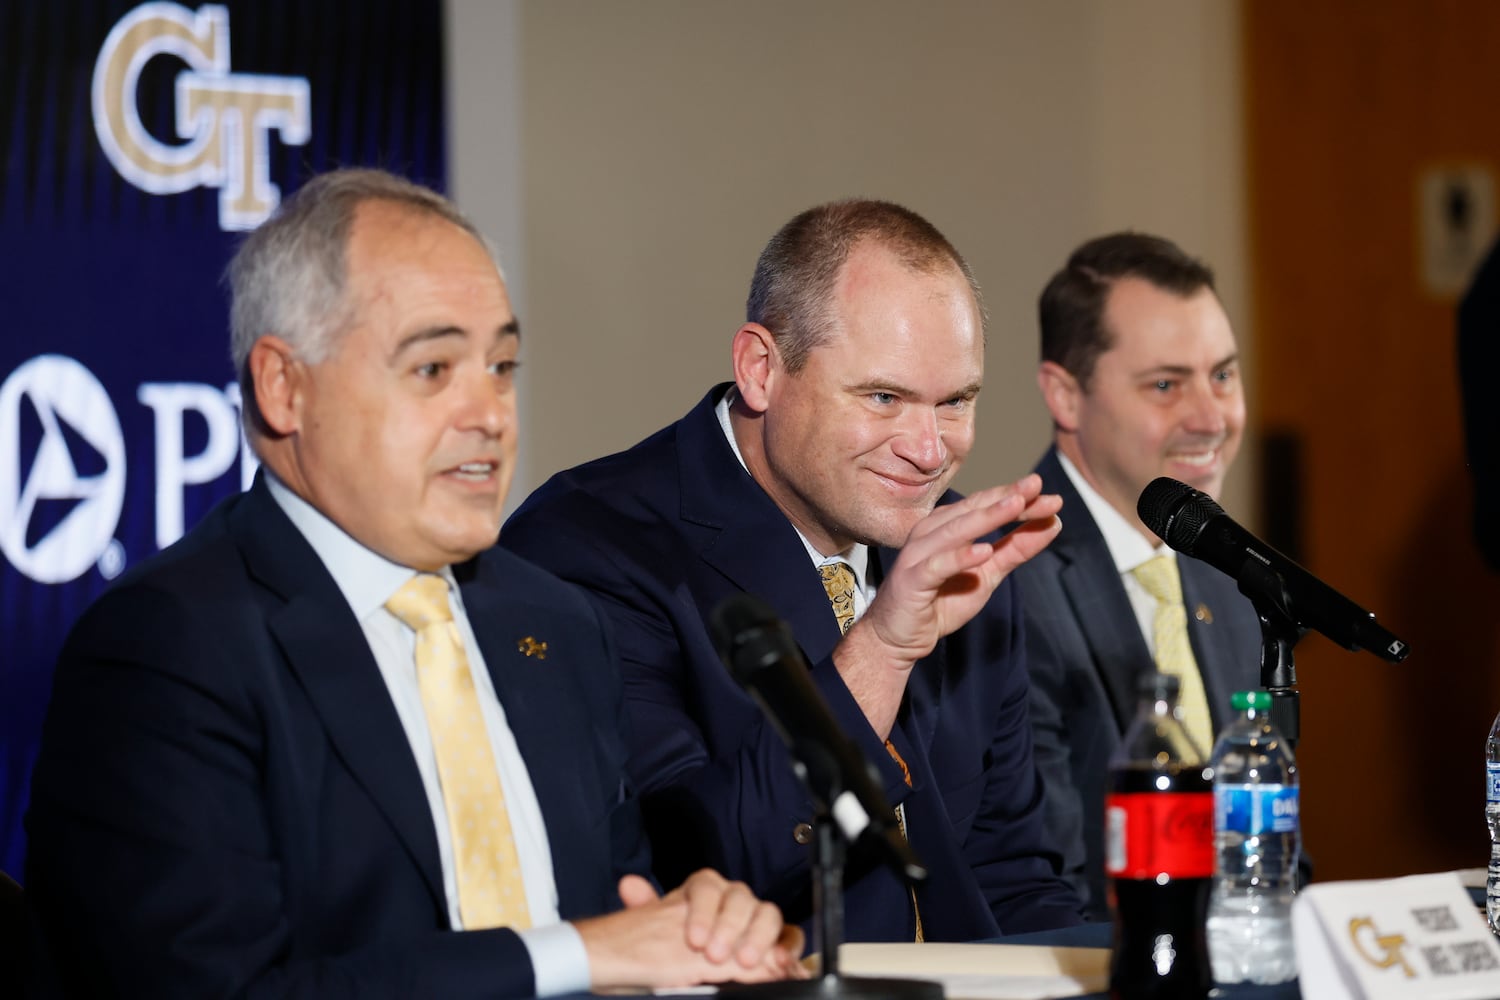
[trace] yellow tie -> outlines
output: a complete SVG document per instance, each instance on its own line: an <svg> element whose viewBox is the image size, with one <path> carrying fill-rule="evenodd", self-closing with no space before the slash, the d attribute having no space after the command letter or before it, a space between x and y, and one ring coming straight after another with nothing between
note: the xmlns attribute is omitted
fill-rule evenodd
<svg viewBox="0 0 1500 1000"><path fill-rule="evenodd" d="M1192 651L1187 630L1187 618L1176 559L1173 555L1164 554L1156 556L1132 570L1132 575L1157 602L1153 623L1155 662L1160 672L1178 677L1180 681L1179 705L1188 735L1204 754L1205 761L1214 744L1211 716L1203 681Z"/></svg>
<svg viewBox="0 0 1500 1000"><path fill-rule="evenodd" d="M449 605L446 580L434 574L419 574L402 586L384 606L416 633L415 658L420 692L433 743L450 835L460 914L465 929L472 930L504 926L527 929L531 924L521 869L494 755L485 727L466 654Z"/></svg>
<svg viewBox="0 0 1500 1000"><path fill-rule="evenodd" d="M855 620L855 609L854 598L856 581L852 568L842 560L821 565L819 570L825 590L841 632L846 635ZM912 777L908 766L892 742L886 739L885 748L900 768L907 786L912 786ZM911 893L916 923L915 940L919 942L924 940L923 926L913 887ZM907 833L903 807L898 805L895 811L902 837L907 839Z"/></svg>

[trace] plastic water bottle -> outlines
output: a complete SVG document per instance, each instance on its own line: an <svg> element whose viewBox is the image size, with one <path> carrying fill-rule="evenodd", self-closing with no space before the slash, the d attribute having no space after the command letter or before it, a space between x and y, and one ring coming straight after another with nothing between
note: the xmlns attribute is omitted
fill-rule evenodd
<svg viewBox="0 0 1500 1000"><path fill-rule="evenodd" d="M1296 884L1299 849L1299 777L1292 751L1269 719L1271 696L1265 691L1235 692L1232 703L1238 715L1218 739L1213 752L1215 815L1216 870L1207 924L1214 979L1220 983L1278 984L1297 977L1290 913Z"/></svg>
<svg viewBox="0 0 1500 1000"><path fill-rule="evenodd" d="M1211 773L1183 727L1176 704L1180 682L1176 677L1152 674L1141 678L1139 709L1111 763L1106 801L1106 861L1113 921L1113 944L1110 965L1110 996L1119 1000L1202 1000L1213 986L1204 925L1213 864Z"/></svg>
<svg viewBox="0 0 1500 1000"><path fill-rule="evenodd" d="M1491 845L1491 850L1486 887L1486 907L1489 926L1493 933L1500 935L1500 715L1497 715L1488 736L1486 744L1487 793L1485 810Z"/></svg>

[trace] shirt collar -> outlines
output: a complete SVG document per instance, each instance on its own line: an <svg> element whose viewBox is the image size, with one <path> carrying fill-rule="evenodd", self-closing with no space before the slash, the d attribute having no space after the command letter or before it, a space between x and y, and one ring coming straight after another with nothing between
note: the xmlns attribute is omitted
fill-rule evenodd
<svg viewBox="0 0 1500 1000"><path fill-rule="evenodd" d="M1164 543L1153 548L1141 532L1091 486L1068 457L1059 451L1057 456L1064 471L1074 486L1101 533L1118 572L1124 575L1155 556L1173 553ZM1067 515L1065 510L1062 515L1066 522Z"/></svg>
<svg viewBox="0 0 1500 1000"><path fill-rule="evenodd" d="M361 544L315 507L299 496L267 470L266 481L272 497L308 542L331 575L359 620L384 607L385 602L416 572L411 568L392 562ZM444 567L441 573L452 591L454 582L450 568Z"/></svg>
<svg viewBox="0 0 1500 1000"><path fill-rule="evenodd" d="M822 555L789 519L815 567L840 561L848 563L856 577L856 584L861 590L865 588L868 563L868 546L862 543L856 543L847 551L829 556ZM737 395L737 388L732 383L715 407L715 414L727 441L740 465L749 471L736 440L730 419L730 408Z"/></svg>

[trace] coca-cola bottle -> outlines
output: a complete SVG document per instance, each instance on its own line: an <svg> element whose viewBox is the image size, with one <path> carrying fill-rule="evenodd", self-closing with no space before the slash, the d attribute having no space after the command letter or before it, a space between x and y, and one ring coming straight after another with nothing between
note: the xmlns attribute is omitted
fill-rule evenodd
<svg viewBox="0 0 1500 1000"><path fill-rule="evenodd" d="M1110 966L1110 995L1117 1000L1203 1000L1213 986L1205 923L1214 867L1212 771L1182 725L1176 704L1180 683L1175 676L1152 674L1140 678L1138 711L1111 763L1105 814L1106 871L1110 878L1110 898L1113 920L1113 945Z"/></svg>

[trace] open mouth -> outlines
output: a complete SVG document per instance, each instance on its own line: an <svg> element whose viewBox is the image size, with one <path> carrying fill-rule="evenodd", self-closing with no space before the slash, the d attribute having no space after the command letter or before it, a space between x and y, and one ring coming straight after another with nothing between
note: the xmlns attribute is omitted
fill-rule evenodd
<svg viewBox="0 0 1500 1000"><path fill-rule="evenodd" d="M1203 468L1214 465L1218 459L1218 448L1205 451L1189 452L1177 452L1169 454L1168 459L1173 463Z"/></svg>
<svg viewBox="0 0 1500 1000"><path fill-rule="evenodd" d="M493 477L497 468L497 463L491 462L466 462L453 469L449 470L448 474L463 481L479 483L487 481Z"/></svg>

